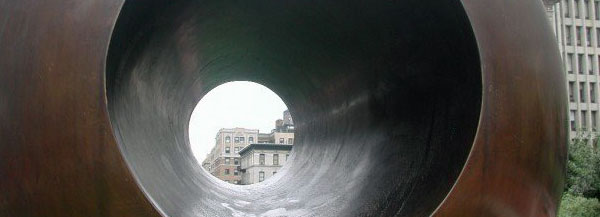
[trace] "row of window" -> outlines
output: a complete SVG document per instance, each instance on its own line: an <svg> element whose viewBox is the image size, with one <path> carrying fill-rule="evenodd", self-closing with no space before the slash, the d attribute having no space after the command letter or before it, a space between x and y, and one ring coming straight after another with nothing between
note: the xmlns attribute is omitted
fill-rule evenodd
<svg viewBox="0 0 600 217"><path fill-rule="evenodd" d="M245 137L234 137L234 143L245 143ZM225 143L231 143L231 138L230 136L226 136L225 139ZM248 136L248 143L254 143L254 137L250 136L249 138Z"/></svg>
<svg viewBox="0 0 600 217"><path fill-rule="evenodd" d="M224 163L226 165L231 165L231 158L227 157L226 156ZM233 161L234 165L240 165L239 158L233 158Z"/></svg>
<svg viewBox="0 0 600 217"><path fill-rule="evenodd" d="M573 29L572 25L565 25L565 41L566 45L571 46L573 45L574 38L577 46L584 46L583 43L588 47L592 47L594 42L593 38L594 32L592 27L587 27L583 28L582 26L577 26ZM596 47L600 47L600 28L596 28L595 35L596 36L595 45Z"/></svg>
<svg viewBox="0 0 600 217"><path fill-rule="evenodd" d="M265 173L264 171L260 171L259 174L259 182L261 182L265 180ZM230 169L225 169L223 175L231 175ZM234 170L233 171L233 175L237 176L239 175L239 171L236 169ZM237 184L239 183L236 179L235 181L234 179L233 184ZM275 170L272 174L273 176L276 175L277 172Z"/></svg>
<svg viewBox="0 0 600 217"><path fill-rule="evenodd" d="M239 151L243 149L243 147L234 147L234 153L238 153ZM231 153L231 148L229 147L225 147L224 153L225 152L227 154Z"/></svg>
<svg viewBox="0 0 600 217"><path fill-rule="evenodd" d="M571 110L569 114L570 126L571 131L575 131L579 129L586 131L589 125L588 124L588 115L590 115L590 117L591 127L592 131L596 131L598 124L597 126L598 116L598 112L596 111L590 111L589 114L587 110L582 110L579 117L577 117L577 111L575 110Z"/></svg>
<svg viewBox="0 0 600 217"><path fill-rule="evenodd" d="M571 102L578 102L577 98L579 98L579 102L583 103L587 103L588 101L591 103L596 103L597 101L597 86L596 82L590 82L588 86L585 82L578 82L578 90L576 93L576 87L575 87L577 83L575 82L570 81L568 84L568 88L569 100Z"/></svg>
<svg viewBox="0 0 600 217"><path fill-rule="evenodd" d="M264 171L260 171L259 174L259 182L260 182L264 181L265 177L265 173ZM275 170L272 175L274 175L272 176L276 175L277 172Z"/></svg>
<svg viewBox="0 0 600 217"><path fill-rule="evenodd" d="M574 57L576 56L572 53L568 53L566 59L565 64L567 73L570 74L574 74L574 71L577 70L578 74L582 74L580 75L587 74L592 75L596 74L597 64L599 64L594 62L594 59L597 59L599 63L600 61L600 56L596 57L595 55L591 54L587 55L587 58L584 58L584 54L577 54L577 58ZM574 66L578 66L575 70Z"/></svg>
<svg viewBox="0 0 600 217"><path fill-rule="evenodd" d="M586 19L592 19L591 15L594 15L595 20L600 20L600 2L597 0L594 1L590 0L563 0L562 4L565 16L566 17L571 17L573 14L575 18L579 18L583 17Z"/></svg>
<svg viewBox="0 0 600 217"><path fill-rule="evenodd" d="M279 154L273 154L272 161L273 159L272 165L279 165ZM259 154L259 165L265 165L265 154ZM286 162L289 155L290 154L286 154Z"/></svg>
<svg viewBox="0 0 600 217"><path fill-rule="evenodd" d="M224 171L224 175L230 175L230 169L225 169ZM236 168L233 173L233 175L238 176L239 174L239 172ZM235 184L237 184L236 182Z"/></svg>
<svg viewBox="0 0 600 217"><path fill-rule="evenodd" d="M232 158L233 160L233 165L240 165L240 161L239 158L235 158L225 157L224 160L224 165L232 165ZM279 154L273 154L272 159L272 165L279 165ZM265 165L265 154L259 154L259 165ZM290 154L286 154L286 162L287 160Z"/></svg>
<svg viewBox="0 0 600 217"><path fill-rule="evenodd" d="M285 144L285 138L280 138L279 140L279 144ZM288 138L288 143L286 144L293 144L293 138Z"/></svg>

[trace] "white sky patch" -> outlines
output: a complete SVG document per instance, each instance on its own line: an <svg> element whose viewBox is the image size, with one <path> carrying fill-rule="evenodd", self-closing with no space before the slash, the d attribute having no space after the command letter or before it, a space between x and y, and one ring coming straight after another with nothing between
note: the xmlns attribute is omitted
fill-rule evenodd
<svg viewBox="0 0 600 217"><path fill-rule="evenodd" d="M283 118L283 111L287 110L286 106L279 96L266 87L253 82L241 81L236 81L223 84L210 91L203 97L195 108L191 116L189 127L189 137L192 151L200 164L215 144L215 136L219 129L239 127L251 129L259 129L261 133L269 133L275 126L275 120Z"/></svg>

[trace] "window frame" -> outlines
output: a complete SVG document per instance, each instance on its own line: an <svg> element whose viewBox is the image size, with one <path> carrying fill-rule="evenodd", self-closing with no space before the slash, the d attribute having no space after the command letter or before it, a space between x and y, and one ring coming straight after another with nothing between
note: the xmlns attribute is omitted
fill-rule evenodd
<svg viewBox="0 0 600 217"><path fill-rule="evenodd" d="M579 97L580 103L585 103L587 102L586 95L586 91L587 91L585 82L579 82Z"/></svg>
<svg viewBox="0 0 600 217"><path fill-rule="evenodd" d="M265 172L263 171L259 171L259 182L261 182L265 180Z"/></svg>
<svg viewBox="0 0 600 217"><path fill-rule="evenodd" d="M265 157L266 159L265 155L266 154L259 154L259 165L265 165Z"/></svg>
<svg viewBox="0 0 600 217"><path fill-rule="evenodd" d="M569 114L569 118L570 128L571 131L576 131L577 127L577 114L576 110L571 110Z"/></svg>
<svg viewBox="0 0 600 217"><path fill-rule="evenodd" d="M594 82L590 82L588 87L589 91L589 99L590 103L594 103L598 102L596 100L597 95L596 90L597 92L596 83Z"/></svg>

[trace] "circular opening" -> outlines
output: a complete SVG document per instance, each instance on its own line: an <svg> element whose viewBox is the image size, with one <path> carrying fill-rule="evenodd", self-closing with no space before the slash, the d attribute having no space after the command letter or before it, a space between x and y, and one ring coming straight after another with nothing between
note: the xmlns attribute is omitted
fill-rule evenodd
<svg viewBox="0 0 600 217"><path fill-rule="evenodd" d="M207 172L219 179L232 184L249 185L264 181L275 175L288 160L292 148L295 130L292 117L286 106L279 96L265 86L253 82L237 81L223 84L211 90L199 101L191 115L188 132L192 151L197 160Z"/></svg>
<svg viewBox="0 0 600 217"><path fill-rule="evenodd" d="M106 77L108 105L112 127L123 156L141 188L152 203L166 216L428 216L441 203L460 174L470 150L477 129L482 93L479 54L469 21L459 1L314 1L126 1L115 26L108 55ZM223 83L240 80L257 82L271 89L285 101L293 114L296 130L292 160L281 169L281 174L258 184L244 186L225 184L204 171L191 153L188 135L189 118L197 102L212 89Z"/></svg>

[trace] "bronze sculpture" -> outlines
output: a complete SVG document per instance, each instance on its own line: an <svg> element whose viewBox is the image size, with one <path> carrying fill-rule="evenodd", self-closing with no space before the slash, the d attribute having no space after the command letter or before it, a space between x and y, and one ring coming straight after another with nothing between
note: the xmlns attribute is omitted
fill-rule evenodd
<svg viewBox="0 0 600 217"><path fill-rule="evenodd" d="M23 0L0 2L0 186L0 216L235 216L276 214L298 216L554 216L562 190L566 155L566 96L557 48L539 0L507 1L477 0L449 1L236 1L125 1ZM298 127L292 163L284 168L284 176L258 185L240 187L219 183L203 171L190 154L186 133L189 116L196 102L211 88L231 80L251 80L265 85L280 95L287 103Z"/></svg>

